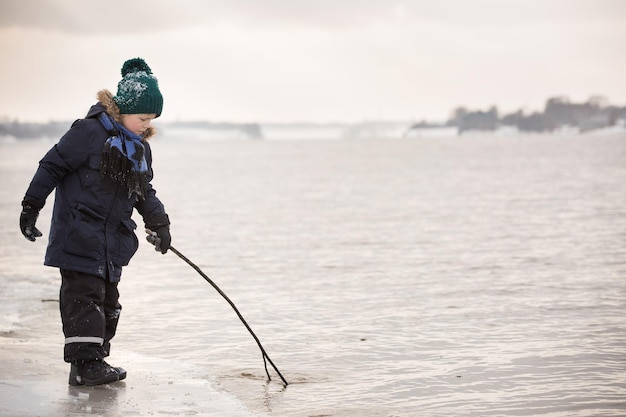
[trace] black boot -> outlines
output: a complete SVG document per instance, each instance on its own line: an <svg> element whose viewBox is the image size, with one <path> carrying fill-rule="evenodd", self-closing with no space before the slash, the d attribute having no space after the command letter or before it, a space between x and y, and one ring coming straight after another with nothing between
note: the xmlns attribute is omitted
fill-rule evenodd
<svg viewBox="0 0 626 417"><path fill-rule="evenodd" d="M84 385L91 386L104 384L121 380L126 377L126 371L121 368L116 368L112 367L103 361L91 361L87 362L81 363L71 365L69 380L69 385L73 386Z"/></svg>
<svg viewBox="0 0 626 417"><path fill-rule="evenodd" d="M103 361L104 364L111 367L112 368L118 373L119 379L120 381L125 379L127 375L127 372L121 367L115 367L110 365L105 361Z"/></svg>
<svg viewBox="0 0 626 417"><path fill-rule="evenodd" d="M78 365L73 363L72 362L69 377L69 385L72 386L77 386L82 385L82 378L79 374L78 367Z"/></svg>

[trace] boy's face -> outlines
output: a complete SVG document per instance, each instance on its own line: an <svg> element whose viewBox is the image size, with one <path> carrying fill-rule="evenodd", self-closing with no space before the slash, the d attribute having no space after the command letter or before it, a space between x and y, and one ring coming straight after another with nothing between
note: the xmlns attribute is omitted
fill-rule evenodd
<svg viewBox="0 0 626 417"><path fill-rule="evenodd" d="M120 120L123 126L130 131L140 136L147 130L150 126L151 121L156 118L156 114L124 114L120 116Z"/></svg>

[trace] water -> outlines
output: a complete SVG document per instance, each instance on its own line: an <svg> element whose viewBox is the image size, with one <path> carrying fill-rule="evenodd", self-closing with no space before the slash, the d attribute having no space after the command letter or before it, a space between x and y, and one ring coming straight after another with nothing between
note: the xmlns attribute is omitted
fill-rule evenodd
<svg viewBox="0 0 626 417"><path fill-rule="evenodd" d="M120 300L124 307L114 350L173 360L202 368L215 377L217 389L230 392L255 414L275 416L550 416L626 416L626 191L626 134L607 135L416 138L406 140L188 141L157 138L153 141L155 185L170 214L174 246L206 272L236 304L290 385L284 390L276 374L268 385L259 348L226 302L195 271L171 253L163 256L144 244L123 275ZM20 142L0 145L2 244L0 283L2 290L3 329L19 329L23 316L36 313L38 298L54 298L58 281L55 269L41 267L44 242L33 245L21 237L16 223L19 202L37 163L51 142ZM40 223L47 236L51 203L43 210Z"/></svg>

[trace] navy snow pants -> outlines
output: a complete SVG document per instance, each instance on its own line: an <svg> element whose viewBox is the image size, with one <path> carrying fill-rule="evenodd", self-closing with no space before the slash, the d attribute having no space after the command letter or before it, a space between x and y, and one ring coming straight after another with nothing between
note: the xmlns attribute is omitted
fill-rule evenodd
<svg viewBox="0 0 626 417"><path fill-rule="evenodd" d="M97 360L103 360L110 353L110 341L115 335L120 313L122 308L118 301L119 295L116 282L111 282L107 279L81 272L61 269L62 282L60 292L60 311L65 338L64 357L65 362L74 363Z"/></svg>

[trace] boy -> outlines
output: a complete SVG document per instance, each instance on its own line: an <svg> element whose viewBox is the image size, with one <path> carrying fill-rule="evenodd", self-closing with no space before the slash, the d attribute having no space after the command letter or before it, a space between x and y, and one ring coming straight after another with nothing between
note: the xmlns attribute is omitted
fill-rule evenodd
<svg viewBox="0 0 626 417"><path fill-rule="evenodd" d="M23 234L30 242L43 235L35 225L39 213L52 190L56 189L49 239L44 264L59 268L62 280L60 291L60 310L65 341L64 360L71 364L69 385L99 385L124 379L127 373L123 368L110 366L104 359L110 352L110 341L115 335L121 309L117 287L121 277L122 267L128 264L138 247L138 240L134 231L137 226L131 218L134 208L140 213L147 228L155 232L157 236L151 240L157 250L166 253L170 246L169 218L152 185L152 155L148 140L155 132L149 123L161 115L163 103L157 80L143 58L134 58L123 63L122 76L115 97L106 89L98 93L98 103L92 106L85 117L74 122L69 130L42 159L22 202L20 225Z"/></svg>

